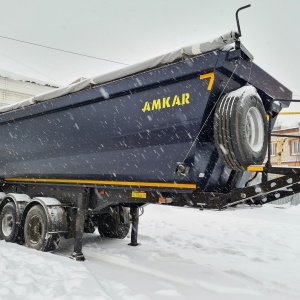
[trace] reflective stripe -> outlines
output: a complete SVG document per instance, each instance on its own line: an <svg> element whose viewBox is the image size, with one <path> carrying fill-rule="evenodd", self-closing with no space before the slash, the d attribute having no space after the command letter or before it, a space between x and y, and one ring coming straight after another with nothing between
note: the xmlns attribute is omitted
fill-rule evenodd
<svg viewBox="0 0 300 300"><path fill-rule="evenodd" d="M262 165L256 165L258 166L254 165L249 166L247 167L247 171L254 172L260 172L264 171L264 166Z"/></svg>
<svg viewBox="0 0 300 300"><path fill-rule="evenodd" d="M17 182L24 182L47 183L63 183L80 184L84 184L107 185L111 185L132 186L155 187L162 187L175 188L190 189L194 189L196 188L196 184L189 184L171 183L167 183L145 182L134 182L112 181L90 180L63 179L51 179L31 178L7 178L3 179L6 181Z"/></svg>

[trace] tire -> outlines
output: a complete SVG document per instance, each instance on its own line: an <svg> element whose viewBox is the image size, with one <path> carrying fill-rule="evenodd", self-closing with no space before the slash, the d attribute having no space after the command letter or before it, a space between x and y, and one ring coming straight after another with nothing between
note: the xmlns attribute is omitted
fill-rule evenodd
<svg viewBox="0 0 300 300"><path fill-rule="evenodd" d="M29 211L26 217L25 222L24 229L25 245L29 248L31 248L42 251L50 251L56 249L60 238L58 234L48 234L48 222L46 213L44 209L41 205L34 205Z"/></svg>
<svg viewBox="0 0 300 300"><path fill-rule="evenodd" d="M5 240L7 242L16 242L18 237L19 225L18 227L17 220L17 216L15 204L11 202L8 202L3 208L0 215L0 238L1 240Z"/></svg>
<svg viewBox="0 0 300 300"><path fill-rule="evenodd" d="M114 218L110 215L108 214L104 214L99 217L98 222L98 229L100 236L105 237L121 239L123 239L128 235L130 227L130 223L123 224L121 223L118 224Z"/></svg>
<svg viewBox="0 0 300 300"><path fill-rule="evenodd" d="M215 142L219 155L223 160L226 166L231 169L241 171L246 170L249 165L254 165L261 164L265 158L267 147L267 126L266 113L261 100L254 87L250 86L245 86L240 89L225 95L220 101L217 106L214 118L214 136Z"/></svg>

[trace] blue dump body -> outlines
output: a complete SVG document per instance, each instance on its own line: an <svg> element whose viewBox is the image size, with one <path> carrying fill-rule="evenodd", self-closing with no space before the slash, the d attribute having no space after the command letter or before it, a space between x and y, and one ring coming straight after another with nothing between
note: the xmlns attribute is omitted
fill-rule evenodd
<svg viewBox="0 0 300 300"><path fill-rule="evenodd" d="M274 98L291 98L291 92L247 58L240 49L228 51L218 50L110 82L23 108L0 114L0 177L4 179L24 179L47 182L73 183L118 188L127 188L139 190L184 191L188 193L198 189L202 191L223 192L243 184L242 176L245 172L233 171L225 166L219 156L214 143L213 126L214 109L217 101L223 94L237 89L248 83L256 88L266 110L269 108L269 101ZM178 161L190 166L187 176L179 176L176 171Z"/></svg>

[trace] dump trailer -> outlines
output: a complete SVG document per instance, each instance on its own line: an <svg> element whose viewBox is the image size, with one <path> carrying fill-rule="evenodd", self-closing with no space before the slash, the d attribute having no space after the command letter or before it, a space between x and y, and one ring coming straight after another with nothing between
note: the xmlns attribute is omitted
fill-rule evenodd
<svg viewBox="0 0 300 300"><path fill-rule="evenodd" d="M264 160L268 146L268 124L271 129L281 108L289 105L289 101L273 101L277 99L291 99L293 93L254 63L252 54L239 42L240 34L233 31L208 42L196 44L111 73L94 77L0 109L0 176L1 180L0 207L0 238L8 242L16 242L38 250L46 251L55 249L61 237L74 238L74 259L83 261L82 246L82 236L84 232L92 233L97 228L101 236L115 238L126 238L132 223L131 245L136 246L140 208L149 203L198 207L202 209L220 209L256 198L255 204L261 203L262 192L252 191L253 187L245 187L252 173L251 164L263 171L259 166Z"/></svg>

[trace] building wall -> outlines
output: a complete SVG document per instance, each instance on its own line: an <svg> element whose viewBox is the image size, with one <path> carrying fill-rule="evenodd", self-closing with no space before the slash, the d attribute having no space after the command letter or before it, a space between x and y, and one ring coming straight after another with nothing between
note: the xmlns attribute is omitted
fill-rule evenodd
<svg viewBox="0 0 300 300"><path fill-rule="evenodd" d="M272 166L278 166L278 151L279 147L278 143L284 140L283 147L282 155L282 159L281 166L300 166L300 154L293 155L292 150L292 142L300 140L296 138L282 137L271 137L271 141L274 146L274 154L271 158L271 162ZM294 205L300 205L300 194L296 194L291 196L287 197L272 202L269 204L281 205L285 204ZM274 130L271 132L275 134L290 135L300 135L298 126L293 128ZM272 174L268 174L268 179L271 180L281 176L281 175ZM261 182L261 175L260 173L255 183L252 184ZM265 161L266 162L267 158Z"/></svg>
<svg viewBox="0 0 300 300"><path fill-rule="evenodd" d="M272 165L276 166L278 163L278 159L279 143L280 141L284 141L283 147L283 151L281 155L282 160L281 165L290 166L300 166L300 155L296 153L296 155L292 153L292 145L293 141L298 141L298 139L296 138L282 137L273 137L272 135L271 139L271 143L272 141L274 151L272 156L271 157L271 161ZM289 135L300 135L299 133L299 129L298 127L294 127L292 128L276 130L275 131L274 129L272 133L276 134Z"/></svg>

